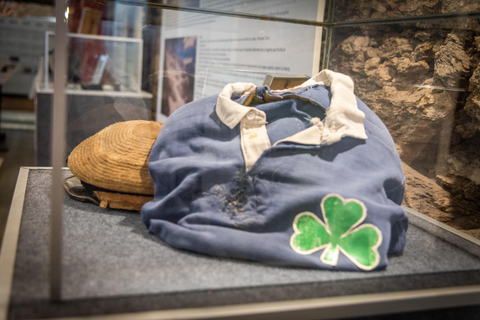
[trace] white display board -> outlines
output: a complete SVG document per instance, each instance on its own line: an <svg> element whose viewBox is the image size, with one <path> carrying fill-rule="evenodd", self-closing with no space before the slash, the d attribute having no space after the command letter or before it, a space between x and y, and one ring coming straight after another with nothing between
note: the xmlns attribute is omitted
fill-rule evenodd
<svg viewBox="0 0 480 320"><path fill-rule="evenodd" d="M157 105L157 120L162 121L174 111L186 103L219 93L227 83L238 82L248 82L261 86L266 74L313 75L319 71L321 36L321 27L274 21L267 21L210 14L168 10L163 10L160 49L160 68ZM300 19L314 21L323 21L325 0L290 0L286 1L276 0L256 1L236 0L232 1L216 0L199 0L198 8L264 15L274 17Z"/></svg>

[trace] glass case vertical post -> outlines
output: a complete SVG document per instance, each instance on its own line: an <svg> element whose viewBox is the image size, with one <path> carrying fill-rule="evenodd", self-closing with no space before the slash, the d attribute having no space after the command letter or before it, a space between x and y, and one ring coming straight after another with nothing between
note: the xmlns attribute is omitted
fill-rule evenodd
<svg viewBox="0 0 480 320"><path fill-rule="evenodd" d="M332 29L333 31L332 25L334 18L335 0L326 0L325 7L326 12L324 22L328 23L324 28L322 46L322 52L323 52L320 63L320 70L327 69L329 68L329 61L330 55L332 36Z"/></svg>
<svg viewBox="0 0 480 320"><path fill-rule="evenodd" d="M55 45L54 80L53 112L52 117L53 121L52 132L52 162L53 166L52 173L51 206L51 217L50 272L50 296L52 300L61 300L62 268L62 215L63 211L62 168L64 160L65 148L66 112L66 100L65 89L67 58L67 43L66 4L66 0L56 0L56 7Z"/></svg>

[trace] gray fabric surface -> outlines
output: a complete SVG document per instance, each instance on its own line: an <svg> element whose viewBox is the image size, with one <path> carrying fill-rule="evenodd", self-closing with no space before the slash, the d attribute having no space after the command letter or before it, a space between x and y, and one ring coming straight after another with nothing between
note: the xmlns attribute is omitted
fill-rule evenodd
<svg viewBox="0 0 480 320"><path fill-rule="evenodd" d="M103 209L92 204L77 202L65 196L64 217L63 296L67 302L60 304L48 302L49 191L51 170L30 170L16 262L9 317L14 320L32 317L62 316L134 311L284 300L366 293L429 288L473 284L480 284L480 253L477 246L438 227L433 227L421 219L411 215L405 251L403 255L391 258L387 270L367 273L355 272L337 272L269 266L251 262L216 258L173 249L154 236L149 234L142 222L138 213Z"/></svg>

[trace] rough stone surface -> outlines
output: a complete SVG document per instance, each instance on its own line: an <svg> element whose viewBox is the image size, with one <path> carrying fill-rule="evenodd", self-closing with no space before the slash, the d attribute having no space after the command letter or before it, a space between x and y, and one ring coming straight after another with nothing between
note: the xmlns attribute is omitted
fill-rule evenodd
<svg viewBox="0 0 480 320"><path fill-rule="evenodd" d="M470 58L463 48L465 36L461 34L449 33L443 45L441 45L435 53L435 64L434 79L441 85L448 87L458 87L460 84L460 80L468 75L470 64Z"/></svg>
<svg viewBox="0 0 480 320"><path fill-rule="evenodd" d="M427 16L431 15L479 11L480 9L480 2L477 0L363 0L359 1L339 0L336 3L336 11L335 13L336 21L346 21L366 19L402 18L410 16ZM458 20L442 21L440 24L449 28L469 30L478 30L478 23L473 19L464 19ZM437 27L439 24L435 23L433 26Z"/></svg>
<svg viewBox="0 0 480 320"><path fill-rule="evenodd" d="M335 29L329 68L350 75L354 79L356 93L387 125L396 143L403 162L408 181L408 187L405 201L408 206L480 238L480 23L478 19L441 20L393 25L368 26ZM461 12L480 11L479 0L420 0L352 1L340 0L337 4L336 21L348 21L362 19L392 18Z"/></svg>
<svg viewBox="0 0 480 320"><path fill-rule="evenodd" d="M478 187L470 183L471 189L464 189L460 187L461 182L457 181L458 177L454 178L449 178L441 176L437 176L437 183L435 180L425 176L404 163L403 167L407 180L406 192L404 199L404 205L446 224L465 233L475 237L480 238L480 216L471 209L480 210L478 203L471 199L459 197L445 190L442 186L450 187L456 189L460 192L471 193L471 195L480 193Z"/></svg>
<svg viewBox="0 0 480 320"><path fill-rule="evenodd" d="M369 34L357 36L358 31L341 41L334 49L331 60L331 68L350 75L355 79L356 92L382 119L391 131L395 140L403 150L404 160L408 163L416 162L416 168L422 172L434 176L433 170L436 166L439 136L441 135L439 128L450 126L451 117L456 107L455 97L447 91L435 89L435 69L442 66L436 62L435 48L445 47L444 42L440 36L428 38L424 31L403 30L399 33L394 27L382 32L366 30L360 32ZM440 74L436 78L451 82L459 83L462 78L453 70L447 74ZM470 60L466 58L463 50L463 55L459 53L462 68L467 68ZM453 51L447 49L458 44L450 39L443 55Z"/></svg>
<svg viewBox="0 0 480 320"><path fill-rule="evenodd" d="M29 17L55 17L55 6L46 4L32 3L34 1L18 2L10 1L6 2L2 1L3 2L0 6L1 9L7 4L11 10L8 11L4 10L0 10L0 16L11 16L20 18Z"/></svg>

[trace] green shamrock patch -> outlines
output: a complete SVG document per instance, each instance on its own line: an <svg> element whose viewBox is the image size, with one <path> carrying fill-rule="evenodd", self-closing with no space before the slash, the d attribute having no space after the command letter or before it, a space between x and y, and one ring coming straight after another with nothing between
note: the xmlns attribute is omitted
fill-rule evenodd
<svg viewBox="0 0 480 320"><path fill-rule="evenodd" d="M340 195L334 194L329 194L323 198L321 205L321 209L323 217L323 221L311 212L303 212L297 215L294 220L293 225L294 232L290 240L290 245L295 252L305 255L324 249L320 259L323 263L331 265L336 265L340 251L357 266L364 270L372 270L379 264L380 258L378 248L382 241L382 233L377 227L371 224L364 224L359 226L365 219L367 214L365 205L361 202L355 199L343 199Z"/></svg>

